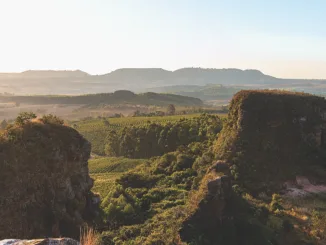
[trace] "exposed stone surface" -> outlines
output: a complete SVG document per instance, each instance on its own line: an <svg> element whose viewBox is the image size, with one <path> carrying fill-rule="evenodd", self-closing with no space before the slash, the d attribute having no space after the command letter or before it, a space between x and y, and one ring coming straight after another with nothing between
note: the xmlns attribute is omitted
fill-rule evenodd
<svg viewBox="0 0 326 245"><path fill-rule="evenodd" d="M52 238L48 239L41 239L29 240L25 240L9 239L0 241L0 245L79 245L81 244L77 241L69 238L60 238L54 239L56 238Z"/></svg>
<svg viewBox="0 0 326 245"><path fill-rule="evenodd" d="M93 216L90 208L94 206L92 193L90 191L94 181L89 177L88 166L88 160L90 156L91 146L78 132L71 128L61 125L44 124L37 122L27 124L22 127L15 126L7 130L0 138L0 238L16 237L22 239L65 236L77 238L79 234L79 228L84 222Z"/></svg>
<svg viewBox="0 0 326 245"><path fill-rule="evenodd" d="M314 185L310 183L309 179L303 176L296 176L296 181L290 185L289 186L289 182L285 182L286 192L285 196L294 197L294 198L299 197L304 197L309 196L313 194L319 194L326 193L326 185Z"/></svg>

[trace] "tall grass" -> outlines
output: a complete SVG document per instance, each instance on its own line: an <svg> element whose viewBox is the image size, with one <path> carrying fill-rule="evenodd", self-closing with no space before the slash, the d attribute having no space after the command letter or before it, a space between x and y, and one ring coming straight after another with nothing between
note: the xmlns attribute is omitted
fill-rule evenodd
<svg viewBox="0 0 326 245"><path fill-rule="evenodd" d="M99 236L96 231L92 228L86 227L87 228L82 228L80 232L80 245L99 245Z"/></svg>

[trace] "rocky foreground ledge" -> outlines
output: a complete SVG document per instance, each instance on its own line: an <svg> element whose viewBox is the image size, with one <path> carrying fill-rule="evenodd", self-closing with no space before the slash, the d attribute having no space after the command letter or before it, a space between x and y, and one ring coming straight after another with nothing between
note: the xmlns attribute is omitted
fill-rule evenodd
<svg viewBox="0 0 326 245"><path fill-rule="evenodd" d="M69 238L56 238L58 239L52 238L47 238L49 239L44 239L26 240L8 239L0 241L0 245L79 245L81 244L77 241Z"/></svg>
<svg viewBox="0 0 326 245"><path fill-rule="evenodd" d="M93 181L89 175L88 164L91 148L91 144L75 130L59 123L46 123L39 121L27 122L23 125L14 125L6 130L0 137L0 239L16 238L23 239L32 239L36 237L70 237L78 240L80 233L80 228L87 224L96 214L93 208L97 200L91 192ZM59 243L59 240L52 240L58 243L34 243L38 244L69 244L67 243ZM35 244L33 243L18 243L22 244Z"/></svg>

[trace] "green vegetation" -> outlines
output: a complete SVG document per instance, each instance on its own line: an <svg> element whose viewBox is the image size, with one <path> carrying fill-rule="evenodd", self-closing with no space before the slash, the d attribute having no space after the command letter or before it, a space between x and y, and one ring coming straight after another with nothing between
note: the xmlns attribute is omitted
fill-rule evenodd
<svg viewBox="0 0 326 245"><path fill-rule="evenodd" d="M120 130L112 130L107 136L107 143L105 147L105 153L109 156L122 156L132 158L148 158L154 156L158 156L175 150L180 146L185 146L193 142L201 142L205 140L214 140L222 128L222 120L218 117L214 115L203 114L203 115L189 119L181 119L172 123L167 123L164 125L156 123L149 123L145 125L139 126L125 127Z"/></svg>
<svg viewBox="0 0 326 245"><path fill-rule="evenodd" d="M177 241L181 242L178 233L178 227L182 226L183 221L196 206L192 193L199 188L201 181L214 158L211 147L222 127L222 121L218 116L202 114L165 123L145 124L141 126L134 126L124 127L122 131L126 133L142 131L144 127L152 128L160 131L167 125L176 132L193 132L193 136L190 134L185 137L184 147L180 147L175 151L171 150L162 156L145 159L134 159L119 157L96 158L89 161L89 168L90 174L94 181L93 191L99 193L102 199L101 205L102 215L102 221L97 224L98 228L103 231L101 237L103 244L172 244ZM161 148L154 144L151 151L156 152ZM109 119L109 125L113 124L113 119ZM121 134L123 139L128 137L125 135ZM192 201L188 205L189 197ZM170 118L178 118L174 116Z"/></svg>
<svg viewBox="0 0 326 245"><path fill-rule="evenodd" d="M323 244L326 238L326 202L325 195L317 192L302 197L290 196L283 186L285 182L296 183L297 190L305 193L306 189L297 185L306 178L295 178L299 176L305 176L313 182L309 187L325 183L326 141L326 101L322 98L304 94L270 90L266 91L241 91L233 98L227 118L212 114L202 114L140 117L138 113L135 117L126 117L87 119L68 123L92 143L93 158L89 160L89 173L94 180L92 191L98 194L101 198L100 206L93 224L100 234L101 245L129 245L133 244L156 245L162 244L185 245L272 245ZM13 134L11 130L32 125L46 128L50 125L63 127L63 121L51 114L35 120L33 114L23 113L16 120L15 125L7 126L5 137L11 142L19 142L23 134ZM169 105L168 114L175 114L173 108ZM100 158L94 154L107 155ZM84 167L87 161L81 161ZM24 146L18 145L17 150Z"/></svg>
<svg viewBox="0 0 326 245"><path fill-rule="evenodd" d="M163 116L141 117L132 117L110 118L105 119L101 118L92 119L92 118L79 121L75 122L69 122L69 124L81 133L85 138L91 142L92 146L92 152L101 155L105 155L105 148L106 140L109 134L113 131L119 131L125 127L135 126L140 127L153 123L163 125L169 124L174 124L184 118L185 120L198 117L202 114L196 114L177 115L169 116ZM217 114L221 117L225 117L225 114Z"/></svg>
<svg viewBox="0 0 326 245"><path fill-rule="evenodd" d="M34 113L30 112L22 112L24 113L20 113L20 115L16 118L15 123L16 125L21 126L22 126L31 120L36 118L36 115Z"/></svg>
<svg viewBox="0 0 326 245"><path fill-rule="evenodd" d="M323 155L317 155L321 158L313 160L311 154L322 153L323 141L316 138L316 125L320 125L323 112L317 108L325 104L322 99L305 95L270 91L244 92L238 94L232 103L228 119L225 123L221 133L187 142L188 146L169 150L162 156L153 158L110 181L111 185L102 201L102 244L221 244L225 245L248 244L259 245L266 244L318 244L317 241L324 239L325 204L322 196L313 196L313 203L309 198L293 199L281 195L281 184L299 174L304 174L320 182L324 178ZM233 187L220 221L216 222L215 213L220 201L215 203L209 196L205 187L208 181L214 178L208 170L216 156L229 164ZM142 130L143 126L137 127L131 126L124 129L124 136L111 142L124 142L131 144L128 153L138 145L132 141L138 138L137 132ZM200 117L185 120L185 125L178 121L173 124L178 126L178 133L195 121L206 130L215 123L207 123L207 114ZM159 145L151 144L154 150L160 149ZM282 110L294 110L290 114ZM166 144L171 146L177 139ZM130 133L136 133L132 136L126 137ZM180 228L183 234L180 238ZM133 152L129 156L135 157ZM309 120L300 119L305 117ZM151 128L149 123L146 127ZM200 135L197 130L196 135Z"/></svg>
<svg viewBox="0 0 326 245"><path fill-rule="evenodd" d="M159 157L154 158L121 175L117 173L118 178L109 180L110 187L101 191L102 200L101 207L103 211L103 221L101 229L106 231L102 233L102 240L103 244L135 244L172 244L178 240L178 228L190 209L187 212L186 204L190 193L193 188L198 188L200 181L206 173L206 169L213 159L213 155L209 153L210 146L213 142L207 141L202 143L197 142L175 152L171 152ZM92 175L95 180L95 189L98 181L102 182L102 179L98 179L97 175Z"/></svg>
<svg viewBox="0 0 326 245"><path fill-rule="evenodd" d="M115 180L119 177L125 172L131 169L133 169L142 164L146 163L147 160L139 159L131 159L120 157L107 157L103 158L98 158L89 160L89 170L91 177L95 180L93 189L92 189L94 193L99 193L101 197L105 197L105 195L109 192L111 187Z"/></svg>

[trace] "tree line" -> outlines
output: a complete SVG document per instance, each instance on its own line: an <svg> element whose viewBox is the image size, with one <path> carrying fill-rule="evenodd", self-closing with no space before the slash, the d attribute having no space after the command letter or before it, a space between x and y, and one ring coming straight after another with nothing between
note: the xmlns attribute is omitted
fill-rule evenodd
<svg viewBox="0 0 326 245"><path fill-rule="evenodd" d="M166 124L151 123L138 126L125 127L120 130L111 130L108 134L106 139L105 152L107 156L122 156L130 158L148 158L176 150L180 146L185 146L193 142L201 142L207 140L212 140L216 139L217 135L222 129L222 119L215 115L202 114L201 116L189 119L181 119L175 122L170 122Z"/></svg>

